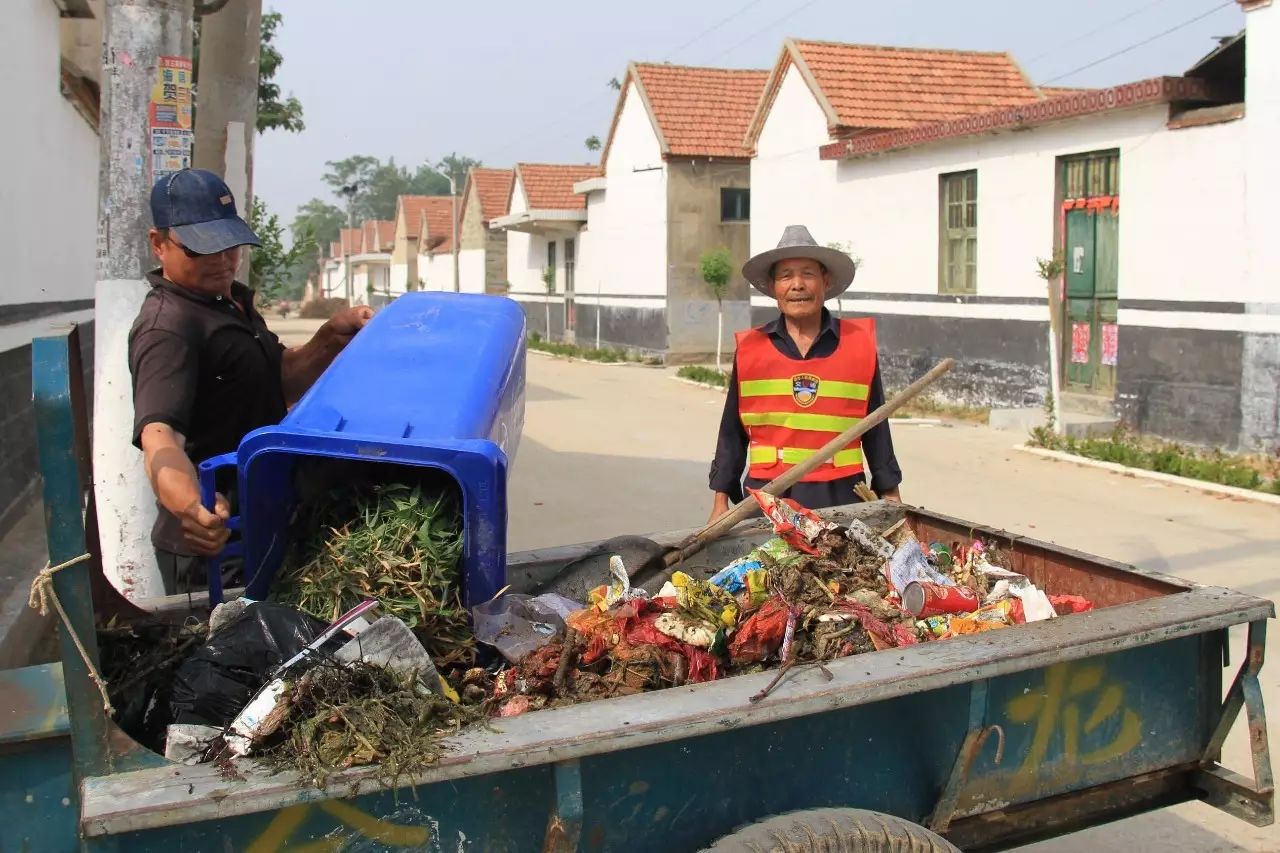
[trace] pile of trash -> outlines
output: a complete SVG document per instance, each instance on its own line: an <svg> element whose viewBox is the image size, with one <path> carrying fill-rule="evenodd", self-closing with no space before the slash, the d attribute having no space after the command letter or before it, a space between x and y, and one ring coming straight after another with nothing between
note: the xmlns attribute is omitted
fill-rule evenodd
<svg viewBox="0 0 1280 853"><path fill-rule="evenodd" d="M465 611L457 577L462 534L457 504L410 487L387 485L325 505L313 539L297 544L271 602L232 601L215 609L207 625L119 630L104 658L120 676L112 692L120 723L131 735L177 762L216 762L229 775L237 772L231 760L249 755L276 769L295 771L318 786L341 770L373 764L390 784L438 761L445 737L485 719L771 670L778 676L752 700L766 696L789 668L1044 620L1093 608L1080 596L1048 595L984 541L922 544L903 520L878 530L857 519L841 527L792 502L753 492L777 535L705 579L678 570L655 592L634 587L621 557L610 558L608 579L580 601L552 593L533 596L509 592Z"/></svg>
<svg viewBox="0 0 1280 853"><path fill-rule="evenodd" d="M620 558L610 560L611 583L593 590L584 608L554 596L504 596L475 610L477 639L500 650L509 665L477 682L490 691L488 702L497 716L508 717L535 710L778 668L780 672L800 663L821 663L842 657L1008 627L1092 609L1092 603L1078 596L1047 595L1026 577L1009 569L1006 557L982 542L921 545L904 520L878 532L857 519L841 528L793 502L753 492L778 535L705 580L677 571L655 595L632 587ZM494 613L503 615L501 630L481 630Z"/></svg>

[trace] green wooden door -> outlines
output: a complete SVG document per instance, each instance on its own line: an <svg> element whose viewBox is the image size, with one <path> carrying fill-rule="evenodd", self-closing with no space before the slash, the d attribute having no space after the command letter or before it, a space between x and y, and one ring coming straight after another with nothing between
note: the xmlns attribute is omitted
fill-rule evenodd
<svg viewBox="0 0 1280 853"><path fill-rule="evenodd" d="M1066 249L1064 258L1066 269L1066 382L1072 390L1103 394L1114 392L1115 383L1115 355L1118 283L1118 213L1111 209L1073 209L1066 212Z"/></svg>
<svg viewBox="0 0 1280 853"><path fill-rule="evenodd" d="M1099 393L1113 393L1116 385L1116 349L1118 342L1118 211L1103 208L1095 216L1095 282L1093 330L1090 358L1094 365L1093 390Z"/></svg>
<svg viewBox="0 0 1280 853"><path fill-rule="evenodd" d="M1087 210L1071 210L1066 213L1066 278L1067 348L1066 377L1068 385L1081 390L1092 388L1094 365L1088 355L1092 325L1096 287L1094 218Z"/></svg>

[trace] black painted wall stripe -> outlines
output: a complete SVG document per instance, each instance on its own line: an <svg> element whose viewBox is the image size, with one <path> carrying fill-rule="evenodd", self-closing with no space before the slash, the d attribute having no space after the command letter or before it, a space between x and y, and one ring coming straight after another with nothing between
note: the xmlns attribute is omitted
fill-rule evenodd
<svg viewBox="0 0 1280 853"><path fill-rule="evenodd" d="M11 325L61 313L67 313L90 309L94 307L94 299L76 300L53 302L22 303L6 305L0 305L0 325Z"/></svg>

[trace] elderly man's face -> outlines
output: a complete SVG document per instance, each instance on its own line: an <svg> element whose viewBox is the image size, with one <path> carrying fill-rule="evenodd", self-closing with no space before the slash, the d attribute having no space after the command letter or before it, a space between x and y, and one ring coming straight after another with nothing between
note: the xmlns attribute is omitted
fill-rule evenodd
<svg viewBox="0 0 1280 853"><path fill-rule="evenodd" d="M830 280L829 274L820 262L806 258L780 260L773 270L773 286L779 309L784 316L797 321L809 320L820 315Z"/></svg>
<svg viewBox="0 0 1280 853"><path fill-rule="evenodd" d="M228 295L239 261L241 248L237 247L223 252L210 255L190 255L172 231L151 229L149 236L153 252L160 263L163 276L170 282L207 295Z"/></svg>

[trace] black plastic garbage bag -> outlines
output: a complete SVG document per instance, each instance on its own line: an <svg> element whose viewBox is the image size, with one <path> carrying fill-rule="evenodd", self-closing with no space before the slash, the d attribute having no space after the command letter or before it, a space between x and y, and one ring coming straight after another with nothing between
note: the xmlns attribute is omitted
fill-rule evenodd
<svg viewBox="0 0 1280 853"><path fill-rule="evenodd" d="M260 602L251 604L237 617L213 634L204 645L178 668L171 693L170 704L174 723L195 723L223 728L231 722L280 664L294 656L326 629L326 623L296 609L283 605Z"/></svg>

